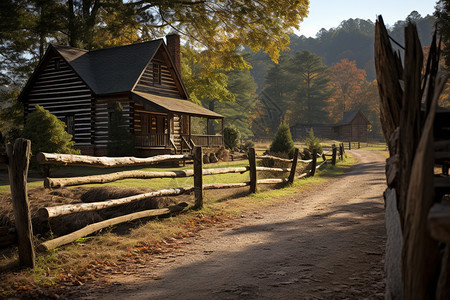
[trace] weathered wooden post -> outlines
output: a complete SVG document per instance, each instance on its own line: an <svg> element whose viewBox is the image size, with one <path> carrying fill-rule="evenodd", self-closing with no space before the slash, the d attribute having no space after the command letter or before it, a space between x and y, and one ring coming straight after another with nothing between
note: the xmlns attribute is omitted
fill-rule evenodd
<svg viewBox="0 0 450 300"><path fill-rule="evenodd" d="M249 159L249 163L250 171L249 169L250 177L250 193L256 193L257 189L257 183L256 164L256 158L255 149L253 148L249 148L248 159Z"/></svg>
<svg viewBox="0 0 450 300"><path fill-rule="evenodd" d="M203 206L203 182L202 178L203 172L203 158L202 147L200 146L195 146L194 148L193 155L193 159L194 179L194 183L195 205L195 209L201 209Z"/></svg>
<svg viewBox="0 0 450 300"><path fill-rule="evenodd" d="M343 142L341 143L342 145L342 152L344 155L345 151L345 147Z"/></svg>
<svg viewBox="0 0 450 300"><path fill-rule="evenodd" d="M336 159L337 153L337 149L335 144L333 144L332 147L332 164L333 166L336 165Z"/></svg>
<svg viewBox="0 0 450 300"><path fill-rule="evenodd" d="M288 179L288 183L291 184L293 184L294 178L295 178L297 163L299 153L299 149L297 148L295 148L292 165L291 168L290 174Z"/></svg>
<svg viewBox="0 0 450 300"><path fill-rule="evenodd" d="M18 239L18 248L20 265L33 268L35 265L35 254L33 244L33 236L31 218L28 199L27 188L27 180L31 147L31 142L32 141L20 138L15 141L14 146L12 144L8 144L6 148L8 159L8 167L10 186L14 213L16 230Z"/></svg>
<svg viewBox="0 0 450 300"><path fill-rule="evenodd" d="M344 147L343 143L340 143L339 146L339 154L340 160L343 160Z"/></svg>
<svg viewBox="0 0 450 300"><path fill-rule="evenodd" d="M317 163L317 150L314 149L312 155L312 160L311 167L310 176L314 176L315 174Z"/></svg>
<svg viewBox="0 0 450 300"><path fill-rule="evenodd" d="M349 141L349 150L351 150L351 141Z"/></svg>
<svg viewBox="0 0 450 300"><path fill-rule="evenodd" d="M358 149L360 149L360 141L358 141Z"/></svg>

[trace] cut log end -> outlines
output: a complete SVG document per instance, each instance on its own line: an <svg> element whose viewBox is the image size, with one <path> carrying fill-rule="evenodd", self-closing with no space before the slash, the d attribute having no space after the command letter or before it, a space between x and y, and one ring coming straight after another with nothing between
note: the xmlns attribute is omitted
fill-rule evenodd
<svg viewBox="0 0 450 300"><path fill-rule="evenodd" d="M49 218L49 213L47 209L48 208L40 208L37 213L38 217L40 221L47 221Z"/></svg>

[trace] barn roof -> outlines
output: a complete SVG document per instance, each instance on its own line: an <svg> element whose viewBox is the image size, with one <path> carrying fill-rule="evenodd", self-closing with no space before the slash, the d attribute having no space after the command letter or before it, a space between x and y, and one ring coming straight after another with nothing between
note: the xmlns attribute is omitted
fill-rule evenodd
<svg viewBox="0 0 450 300"><path fill-rule="evenodd" d="M183 113L191 115L206 116L212 118L223 118L223 116L219 114L194 103L188 100L182 99L178 99L151 94L146 93L142 92L133 91L132 96L133 100L141 104L145 107L147 104L157 108L162 112L168 112Z"/></svg>
<svg viewBox="0 0 450 300"><path fill-rule="evenodd" d="M351 124L351 123L360 112L368 124L370 123L365 116L359 109L355 109L350 111L344 112L343 119L334 125L334 126L338 126Z"/></svg>
<svg viewBox="0 0 450 300"><path fill-rule="evenodd" d="M64 46L51 45L67 62L92 90L97 95L124 92L132 90L134 85L147 65L154 56L163 43L162 39L135 44L90 51Z"/></svg>

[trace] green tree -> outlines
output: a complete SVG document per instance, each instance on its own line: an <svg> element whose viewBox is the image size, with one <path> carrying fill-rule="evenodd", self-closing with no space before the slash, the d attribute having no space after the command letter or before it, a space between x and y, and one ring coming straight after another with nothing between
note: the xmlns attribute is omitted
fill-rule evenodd
<svg viewBox="0 0 450 300"><path fill-rule="evenodd" d="M436 25L439 31L442 36L442 41L444 46L442 50L443 54L445 58L445 65L448 73L450 70L450 0L440 0L436 3L434 15L436 18Z"/></svg>
<svg viewBox="0 0 450 300"><path fill-rule="evenodd" d="M316 137L315 137L313 129L311 128L309 132L309 136L305 139L305 143L307 147L307 151L304 151L304 154L307 154L305 158L309 159L310 157L309 155L315 152L316 150L316 153L322 153L322 146L319 139Z"/></svg>
<svg viewBox="0 0 450 300"><path fill-rule="evenodd" d="M20 137L23 127L23 119L24 115L23 110L23 105L17 99L20 91L16 89L0 89L0 131L3 135L6 140L11 142Z"/></svg>
<svg viewBox="0 0 450 300"><path fill-rule="evenodd" d="M32 155L36 155L38 152L61 153L79 154L79 150L74 149L74 142L71 135L65 131L65 123L39 105L35 105L35 110L28 115L23 132L23 137L31 140L31 147ZM49 176L50 172L50 165L42 165L38 167L44 176Z"/></svg>
<svg viewBox="0 0 450 300"><path fill-rule="evenodd" d="M295 54L288 69L291 79L295 81L295 87L292 102L291 115L288 119L293 123L298 122L310 124L317 123L326 123L328 119L326 110L327 106L327 101L331 94L328 75L328 67L323 64L320 57L308 51L302 51Z"/></svg>
<svg viewBox="0 0 450 300"><path fill-rule="evenodd" d="M221 114L225 117L225 125L232 124L239 130L243 138L250 138L254 135L251 129L251 124L254 117L253 111L256 103L256 90L257 86L252 77L249 70L234 70L227 73L228 79L228 90L235 96L235 101L231 102L224 102L224 101L216 103L214 111L215 111Z"/></svg>
<svg viewBox="0 0 450 300"><path fill-rule="evenodd" d="M202 49L202 59L218 69L229 70L233 68L248 68L249 66L235 50L243 44L255 51L263 50L276 62L281 50L287 50L289 42L289 33L299 28L299 24L307 14L309 1L305 0L293 1L288 0L272 1L248 1L244 0L232 1L180 1L112 0L35 0L31 1L21 0L2 0L0 31L3 44L11 45L18 41L11 29L16 28L17 35L24 43L28 43L27 38L34 37L38 42L25 45L19 49L18 55L24 59L30 54L35 61L40 48L39 43L44 44L49 41L55 41L90 50L112 45L150 40L162 36L171 29L179 33L197 49Z"/></svg>
<svg viewBox="0 0 450 300"><path fill-rule="evenodd" d="M120 102L114 102L112 111L110 114L109 124L108 139L107 151L109 156L125 156L133 154L133 141L132 136L129 130L129 127L125 120L123 116L123 107Z"/></svg>
<svg viewBox="0 0 450 300"><path fill-rule="evenodd" d="M235 126L231 125L224 128L224 143L226 148L232 150L236 150L239 146L240 132Z"/></svg>
<svg viewBox="0 0 450 300"><path fill-rule="evenodd" d="M291 159L293 157L294 151L294 142L293 142L289 126L288 124L283 122L279 126L276 134L274 139L271 144L270 148L270 152L274 153L275 154L279 154L283 153L288 155Z"/></svg>

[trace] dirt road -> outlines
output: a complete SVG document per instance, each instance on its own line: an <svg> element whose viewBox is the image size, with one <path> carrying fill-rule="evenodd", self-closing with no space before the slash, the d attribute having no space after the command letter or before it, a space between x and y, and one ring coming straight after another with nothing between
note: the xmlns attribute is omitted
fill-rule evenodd
<svg viewBox="0 0 450 300"><path fill-rule="evenodd" d="M352 152L359 161L346 175L332 180L321 188L291 196L278 206L271 207L265 211L247 213L238 221L233 221L232 227L228 224L219 225L202 231L186 245L165 257L155 258L138 272L127 276L115 275L108 278L108 282L116 282L116 286L98 290L88 296L92 299L300 299L382 299L384 289L383 266L385 236L382 192L385 188L384 169L384 158L375 152L357 150Z"/></svg>

